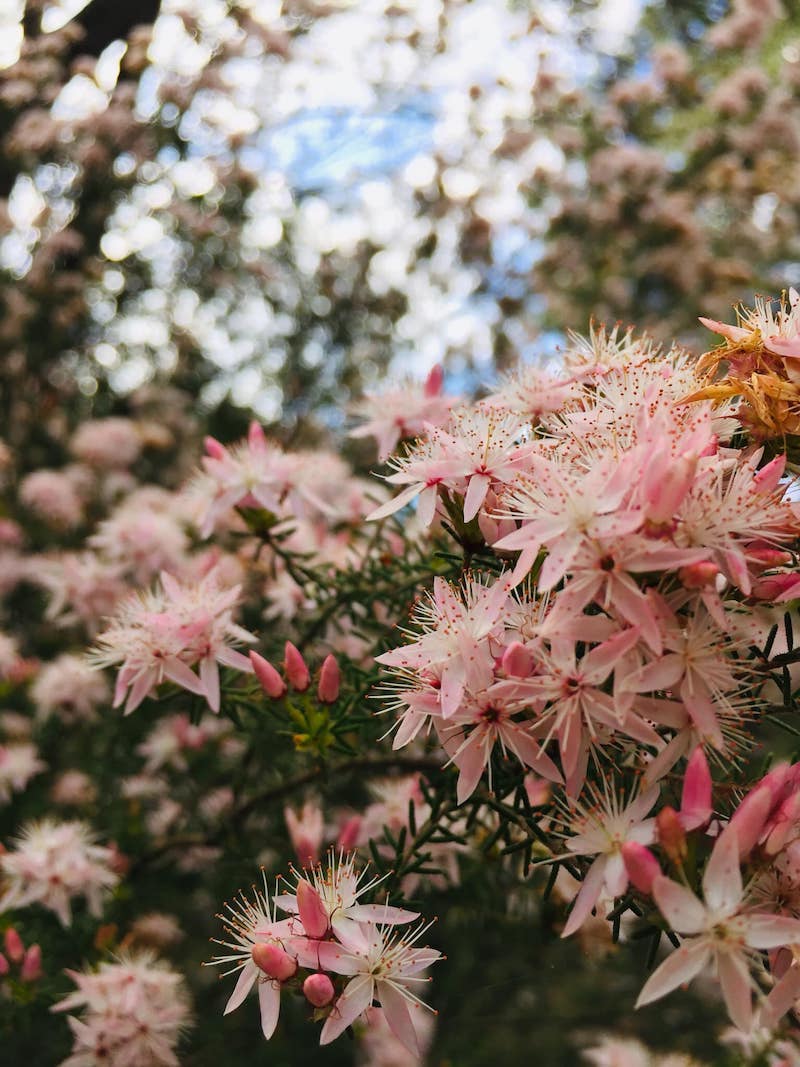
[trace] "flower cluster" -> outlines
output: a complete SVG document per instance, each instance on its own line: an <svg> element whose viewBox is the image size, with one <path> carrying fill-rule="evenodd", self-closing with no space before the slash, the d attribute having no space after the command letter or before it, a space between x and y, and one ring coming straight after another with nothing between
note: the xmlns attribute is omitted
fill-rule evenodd
<svg viewBox="0 0 800 1067"><path fill-rule="evenodd" d="M360 898L375 888L381 879L368 879L367 869L357 870L355 854L330 854L327 863L295 875L291 891L270 895L264 875L264 890L253 888L253 900L242 894L221 917L231 940L217 942L231 952L214 958L212 965L233 965L227 973L239 972L237 983L224 1011L235 1011L252 989L257 987L263 1034L269 1040L277 1026L282 990L300 990L324 1021L319 1044L329 1044L359 1019L365 1019L376 999L392 1032L411 1053L418 1053L417 1017L425 1006L416 992L426 970L441 957L438 951L417 944L430 925L420 924L407 935L397 930L419 918L417 914L388 904L360 903ZM288 914L288 918L278 918L275 908Z"/></svg>
<svg viewBox="0 0 800 1067"><path fill-rule="evenodd" d="M190 1003L182 977L150 952L127 953L113 962L102 962L97 970L68 973L77 988L52 1007L57 1012L81 1009L81 1016L70 1015L68 1020L73 1037L72 1054L62 1063L62 1067L101 1067L108 1064L131 1067L177 1067L176 1045L191 1023Z"/></svg>

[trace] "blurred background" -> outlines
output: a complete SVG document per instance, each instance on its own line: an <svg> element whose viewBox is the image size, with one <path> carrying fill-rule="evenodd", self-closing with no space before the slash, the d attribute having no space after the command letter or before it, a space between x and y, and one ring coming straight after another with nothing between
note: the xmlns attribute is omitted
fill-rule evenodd
<svg viewBox="0 0 800 1067"><path fill-rule="evenodd" d="M23 471L49 465L81 418L130 413L146 425L156 450L191 435L189 412L223 440L241 434L253 412L283 443L309 445L345 434L350 402L393 377L421 377L442 361L449 391L486 385L517 361L552 360L569 330L587 331L590 320L629 324L702 351L708 341L696 316L729 317L732 304L800 282L800 5L791 0L530 0L88 0L0 0L0 430ZM475 861L448 898L440 945L451 955L436 981L440 1019L431 1062L470 1067L494 1063L575 1063L579 1046L606 1027L721 1063L714 1010L682 996L633 1017L629 1011L643 972L609 939L606 924L566 947L528 899L497 900L516 883L497 866L490 879ZM290 1042L259 1045L255 1019L202 1018L188 1063L300 1063ZM180 481L197 458L187 444L185 467L171 461L165 478ZM325 1063L351 1063L347 1046L325 1053Z"/></svg>

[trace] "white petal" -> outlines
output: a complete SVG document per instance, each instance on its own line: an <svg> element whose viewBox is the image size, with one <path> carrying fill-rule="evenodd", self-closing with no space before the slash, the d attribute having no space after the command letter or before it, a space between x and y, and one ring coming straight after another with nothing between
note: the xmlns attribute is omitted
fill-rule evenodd
<svg viewBox="0 0 800 1067"><path fill-rule="evenodd" d="M717 957L717 968L724 999L730 1018L739 1029L746 1033L750 1031L752 1024L752 1005L749 972L746 964L740 953L719 953Z"/></svg>
<svg viewBox="0 0 800 1067"><path fill-rule="evenodd" d="M745 938L748 946L759 949L772 949L800 943L800 920L785 916L765 915L756 914L747 916L747 926Z"/></svg>
<svg viewBox="0 0 800 1067"><path fill-rule="evenodd" d="M276 1028L278 1020L280 1007L280 983L268 980L259 982L258 992L259 997L262 1031L266 1039L270 1039Z"/></svg>
<svg viewBox="0 0 800 1067"><path fill-rule="evenodd" d="M406 999L390 982L377 982L377 994L384 1012L388 1025L401 1043L415 1056L420 1056L417 1038Z"/></svg>
<svg viewBox="0 0 800 1067"><path fill-rule="evenodd" d="M731 914L737 909L741 901L743 889L739 858L738 840L735 830L729 828L718 837L705 870L702 881L705 900L710 909Z"/></svg>
<svg viewBox="0 0 800 1067"><path fill-rule="evenodd" d="M697 934L705 928L706 911L697 897L686 888L664 876L658 875L654 880L652 890L654 898L661 912L675 931L684 934Z"/></svg>
<svg viewBox="0 0 800 1067"><path fill-rule="evenodd" d="M250 991L258 975L258 970L256 966L253 962L248 962L242 970L234 990L227 1003L223 1014L226 1015L230 1013L240 1006Z"/></svg>
<svg viewBox="0 0 800 1067"><path fill-rule="evenodd" d="M362 974L352 980L338 999L321 1032L320 1045L325 1045L331 1042L356 1020L371 1003L373 998L374 983L371 976Z"/></svg>
<svg viewBox="0 0 800 1067"><path fill-rule="evenodd" d="M681 985L689 982L700 973L708 962L710 953L704 941L690 941L683 944L668 957L651 976L643 988L636 1003L635 1008L643 1006L666 995Z"/></svg>

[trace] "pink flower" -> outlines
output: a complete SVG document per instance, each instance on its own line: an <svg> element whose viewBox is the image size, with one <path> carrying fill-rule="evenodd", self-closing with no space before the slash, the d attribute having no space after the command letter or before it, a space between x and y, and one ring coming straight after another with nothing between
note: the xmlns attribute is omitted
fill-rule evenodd
<svg viewBox="0 0 800 1067"><path fill-rule="evenodd" d="M66 972L79 988L52 1007L53 1012L83 1008L82 1017L70 1016L69 1021L73 1036L73 1054L64 1063L66 1067L82 1067L102 1063L126 1064L132 1067L177 1067L175 1051L181 1036L190 1024L190 1002L182 977L149 951L123 955L113 962L102 962L97 971Z"/></svg>
<svg viewBox="0 0 800 1067"><path fill-rule="evenodd" d="M114 853L112 849L96 845L93 833L87 824L80 822L57 822L51 819L44 819L36 823L28 823L19 834L13 849L0 855L0 873L3 877L4 891L0 897L0 912L37 903L55 912L64 927L71 923L71 899L80 896L85 897L91 914L96 917L101 916L104 898L120 879L114 868Z"/></svg>
<svg viewBox="0 0 800 1067"><path fill-rule="evenodd" d="M593 802L591 806L576 800L572 800L562 819L570 834L566 839L568 854L596 857L587 871L561 937L569 937L585 923L605 888L612 897L621 896L627 888L629 878L622 850L627 843L634 843L642 846L650 844L656 839L654 819L643 819L656 802L659 794L658 788L650 789L625 805L620 798L607 791L603 794L591 786L587 788Z"/></svg>
<svg viewBox="0 0 800 1067"><path fill-rule="evenodd" d="M239 596L239 587L221 591L213 571L195 584L186 586L165 572L161 577L161 588L129 599L120 607L117 619L99 636L91 661L99 667L121 663L115 689L114 706L119 706L126 698L125 714L132 712L156 686L167 680L206 698L211 709L216 712L220 707L219 664L248 672L253 670L250 660L230 646L235 643L252 642L255 638L232 621L232 610ZM199 676L190 669L199 664Z"/></svg>
<svg viewBox="0 0 800 1067"><path fill-rule="evenodd" d="M649 978L638 998L637 1007L650 1003L696 977L710 962L714 961L729 1015L736 1026L745 1031L749 1030L752 1022L751 988L758 988L750 973L750 965L760 950L777 948L800 941L800 920L748 910L739 865L739 847L735 830L728 829L717 839L702 879L704 903L687 888L660 874L654 880L651 893L672 930L686 937L681 946L666 959Z"/></svg>
<svg viewBox="0 0 800 1067"><path fill-rule="evenodd" d="M384 462L392 452L400 440L418 437L430 426L439 426L446 422L455 399L441 395L443 372L441 366L437 365L432 368L424 384L410 383L367 398L359 402L354 409L356 416L367 421L350 433L353 438L374 437L378 445L379 459Z"/></svg>
<svg viewBox="0 0 800 1067"><path fill-rule="evenodd" d="M308 960L300 953L301 964L312 965L311 956L316 957L319 967L350 977L347 985L335 1003L322 1031L320 1045L328 1044L355 1022L376 999L380 1002L390 1027L399 1040L412 1052L418 1052L418 1041L413 1014L425 1006L414 992L420 973L440 959L442 954L433 949L415 947L416 943L429 928L430 924L422 924L408 936L402 937L385 927L371 924L356 926L340 937L341 943L325 942L307 950Z"/></svg>
<svg viewBox="0 0 800 1067"><path fill-rule="evenodd" d="M309 936L322 937L329 928L339 938L355 930L359 923L381 922L385 925L406 924L419 917L417 913L387 905L358 903L359 898L382 882L381 877L367 880L368 870L356 871L356 853L337 857L331 852L326 866L319 865L306 873L308 878L298 877L295 892L279 894L274 899L279 908L302 919L304 911L313 917L314 934L309 932Z"/></svg>
<svg viewBox="0 0 800 1067"><path fill-rule="evenodd" d="M453 589L444 579L436 577L434 581L433 593L416 605L413 619L423 630L422 635L414 642L376 657L376 662L389 666L424 672L435 669L440 676L441 713L446 720L456 712L467 684L479 689L493 665L492 639L498 639L504 632L504 614L509 603L509 584L502 576L488 587L473 579L466 580L460 590Z"/></svg>
<svg viewBox="0 0 800 1067"><path fill-rule="evenodd" d="M267 1040L271 1037L277 1025L280 1007L281 982L267 974L260 968L254 953L257 947L271 945L288 952L291 938L299 933L299 925L292 920L278 920L274 918L264 874L264 891L253 888L254 900L250 900L243 893L231 903L226 903L224 915L219 916L225 925L226 932L232 940L214 942L231 951L227 954L214 957L208 965L213 966L233 964L224 974L240 972L236 985L225 1007L224 1014L228 1014L240 1006L255 985L258 991L262 1031Z"/></svg>

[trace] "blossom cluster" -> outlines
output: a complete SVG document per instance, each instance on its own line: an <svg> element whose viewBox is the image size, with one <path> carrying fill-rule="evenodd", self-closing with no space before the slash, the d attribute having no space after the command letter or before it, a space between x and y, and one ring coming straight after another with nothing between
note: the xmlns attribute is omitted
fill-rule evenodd
<svg viewBox="0 0 800 1067"><path fill-rule="evenodd" d="M253 888L253 900L242 894L221 915L231 941L218 942L231 953L216 957L211 963L222 965L235 964L228 973L239 972L239 977L224 1013L237 1009L253 988L257 988L263 1035L271 1039L277 1025L282 989L298 989L316 1010L314 1018L324 1018L319 1044L328 1044L366 1015L376 999L394 1036L413 1054L418 1053L417 1016L425 1006L416 991L427 969L441 957L438 951L417 945L430 926L422 923L407 934L394 930L418 919L420 915L385 903L361 904L358 899L376 887L380 879L368 879L367 869L357 870L355 854L331 853L325 866L318 865L295 876L290 891L270 895L265 877L263 890ZM279 919L276 908L290 916Z"/></svg>

